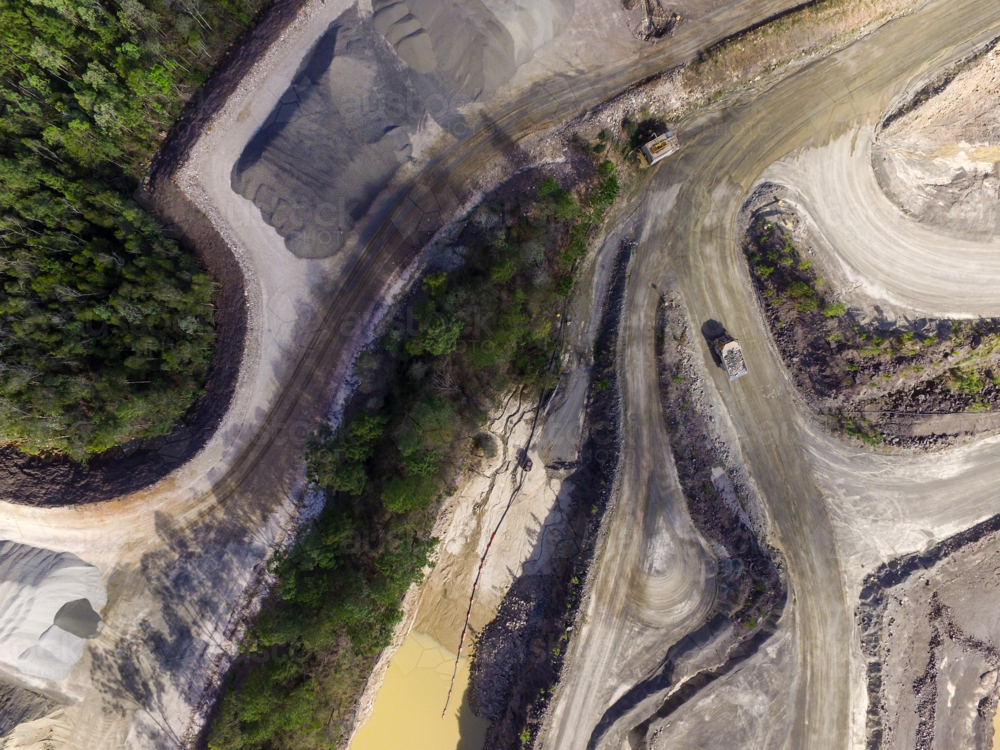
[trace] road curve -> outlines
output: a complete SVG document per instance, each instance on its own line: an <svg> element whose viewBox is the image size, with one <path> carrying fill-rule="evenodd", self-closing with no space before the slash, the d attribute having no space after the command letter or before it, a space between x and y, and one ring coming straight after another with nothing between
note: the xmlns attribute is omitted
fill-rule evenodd
<svg viewBox="0 0 1000 750"><path fill-rule="evenodd" d="M845 284L857 287L871 300L925 316L953 318L1000 315L1000 240L979 241L953 238L905 214L880 190L872 165L872 148L876 139L873 123L844 133L821 148L808 149L786 160L779 161L764 173L763 179L789 188L835 252L832 261L842 269Z"/></svg>
<svg viewBox="0 0 1000 750"><path fill-rule="evenodd" d="M247 412L249 436L216 442L217 466L196 475L181 470L153 487L117 501L73 508L43 509L3 504L0 529L8 539L76 552L104 570L109 596L107 623L113 638L82 684L96 689L75 710L74 745L98 748L121 746L122 723L103 718L104 701L141 675L165 706L187 692L189 674L203 668L202 654L218 654L217 642L254 568L276 535L271 519L298 492L302 474L302 441L288 439L288 425L315 425L327 407L324 385L343 366L354 342L335 333L342 319L372 306L395 269L411 257L453 203L440 204L436 196L463 196L486 165L505 157L519 138L576 115L633 83L692 58L702 47L794 4L786 1L759 0L729 5L697 25L682 26L670 43L653 46L637 59L611 63L601 70L551 79L491 113L488 124L434 162L372 219L359 247L320 300L294 354L275 375L275 399ZM1000 9L972 0L957 0L896 22L832 58L809 66L753 102L690 125L684 154L660 173L659 194L675 184L682 184L673 213L648 212L650 224L632 273L632 299L642 306L649 300L636 286L676 273L696 322L712 317L725 321L744 342L753 373L732 387L718 378L716 384L745 441L743 450L768 500L788 563L797 610L798 661L805 678L796 705L793 747L844 747L847 732L846 661L851 626L830 518L803 442L805 418L769 344L732 238L739 200L765 167L793 148L841 134L856 120L872 122L886 106L894 87L913 75L932 54L945 52L1000 21ZM143 639L127 640L141 617L176 629L190 628L202 651L173 643L168 657ZM184 732L173 711L159 708L141 694L114 712L145 711L147 724L165 723L167 736ZM647 422L641 434L660 440L658 409L636 410L649 401L649 385L636 382L631 414ZM650 364L654 350L652 325L630 327L627 357ZM218 588L215 603L183 606L185 576ZM630 516L652 538L655 513L636 512ZM644 487L652 461L629 479L637 489ZM698 547L692 544L689 572L700 570ZM668 491L659 481L650 496ZM212 568L203 566L210 549Z"/></svg>
<svg viewBox="0 0 1000 750"><path fill-rule="evenodd" d="M858 555L849 555L851 570L841 564L842 550L858 538L870 561L951 533L957 521L931 509L934 493L953 493L970 478L961 471L910 473L908 486L924 498L923 534L904 536L890 545L873 545L870 531L851 527L883 499L874 489L866 493L867 503L854 502L851 493L871 475L873 464L883 471L896 465L891 457L868 458L867 453L821 436L785 371L758 308L736 238L738 212L750 189L768 167L792 151L838 143L840 159L849 157L840 137L876 123L896 95L929 66L962 54L973 40L1000 31L1000 6L969 0L930 2L918 12L895 21L837 53L809 64L754 99L677 126L685 145L680 155L662 166L650 189L646 228L631 274L629 319L643 320L642 289L676 279L696 326L709 319L720 319L742 342L751 374L731 384L704 349L705 361L740 436L740 447L768 504L776 536L786 562L794 610L796 679L790 734L775 745L797 748L845 748L858 741L856 689L852 684L851 658L856 651L853 612L857 600L848 597L865 571ZM982 472L957 523L972 523L990 512L990 500L982 490L982 481L997 474L989 459L997 450L995 442L973 451L979 461L958 461L962 470L975 467ZM653 358L655 329L649 320L630 337L622 360L626 383L638 363ZM626 411L647 423L642 429L628 422L624 429L653 434L661 415L654 410L642 411L641 392L626 390ZM640 472L635 484L655 483L643 454L624 453L624 475ZM563 736L588 736L586 731L553 726L544 748L578 748L580 742L562 742ZM857 189L856 182L838 182L832 166L826 173L810 173L827 191ZM591 674L561 688L568 697L616 676ZM679 183L681 187L673 210L656 211L660 193ZM915 308L936 304L932 289L916 289L908 299ZM891 283L893 267L868 268L876 283ZM910 232L890 237L903 250L914 235ZM954 464L954 452L921 460ZM865 200L863 194L839 196L842 205ZM955 262L938 244L938 264ZM904 461L892 474L900 477L916 459ZM676 631L675 640L699 624L691 622ZM564 718L559 705L552 714L555 724ZM618 513L633 499L623 493ZM969 313L986 312L970 303ZM979 298L982 308L994 302Z"/></svg>
<svg viewBox="0 0 1000 750"><path fill-rule="evenodd" d="M257 567L283 533L282 522L303 487L303 436L326 415L331 380L342 378L358 339L340 334L342 323L370 310L403 264L409 261L489 164L506 159L517 140L576 115L635 82L689 60L708 45L793 6L795 0L752 0L732 3L698 22L682 26L670 43L650 46L636 59L619 60L594 71L554 76L511 101L486 109L485 124L386 200L381 211L365 220L360 243L299 315L295 345L276 362L245 359L260 372L248 375L248 382L267 379L268 398L246 401L197 458L152 487L113 501L73 507L41 508L0 503L0 536L27 544L73 552L101 568L108 593L106 641L93 645L66 685L67 695L88 695L65 710L61 719L79 747L117 748L128 731L154 734L175 745L191 725L189 707L205 686L209 664L219 656L246 586L255 579ZM267 335L260 327L250 337Z"/></svg>

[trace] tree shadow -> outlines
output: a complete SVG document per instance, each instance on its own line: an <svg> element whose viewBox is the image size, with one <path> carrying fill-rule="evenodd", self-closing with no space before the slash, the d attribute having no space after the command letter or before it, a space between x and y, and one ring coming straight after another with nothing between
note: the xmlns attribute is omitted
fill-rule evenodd
<svg viewBox="0 0 1000 750"><path fill-rule="evenodd" d="M701 325L701 333L707 345L713 360L717 367L723 368L722 360L716 351L713 345L714 340L725 333L727 331L721 322L710 318Z"/></svg>

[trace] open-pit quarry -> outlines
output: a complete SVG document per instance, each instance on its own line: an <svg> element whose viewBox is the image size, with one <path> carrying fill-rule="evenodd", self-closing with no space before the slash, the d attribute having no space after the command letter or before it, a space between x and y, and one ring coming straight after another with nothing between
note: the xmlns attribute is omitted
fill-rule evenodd
<svg viewBox="0 0 1000 750"><path fill-rule="evenodd" d="M80 464L0 452L0 737L9 748L206 748L222 695L242 688L241 652L276 582L274 561L310 528L328 497L306 478L309 437L373 402L380 347L431 274L462 268L467 227L488 235L516 224L521 199L547 178L571 186L612 161L622 190L596 221L553 325L557 345L543 364L552 384L498 388L434 509L432 564L406 593L388 646L372 656L365 682L333 708L347 718L302 728L303 747L606 750L653 748L1000 748L1000 496L1000 82L1000 5L974 0L827 0L801 8L789 0L433 0L277 0L184 113L138 196L200 256L218 284L219 348L202 403L169 437ZM682 148L650 169L639 169L630 142L638 124L656 121L677 133ZM739 341L750 372L731 382L709 346L723 328Z"/></svg>

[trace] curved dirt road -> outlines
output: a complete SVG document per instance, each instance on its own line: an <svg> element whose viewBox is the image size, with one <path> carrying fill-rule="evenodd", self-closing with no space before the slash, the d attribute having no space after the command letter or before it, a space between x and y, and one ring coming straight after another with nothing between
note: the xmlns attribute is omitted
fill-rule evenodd
<svg viewBox="0 0 1000 750"><path fill-rule="evenodd" d="M873 122L849 131L820 148L811 149L777 163L765 172L762 179L790 188L835 253L832 259L843 275L843 284L857 287L868 299L931 317L959 318L1000 315L1000 299L995 290L1000 287L1000 241L956 239L903 213L880 189L872 165L872 148L875 137Z"/></svg>
<svg viewBox="0 0 1000 750"><path fill-rule="evenodd" d="M941 454L903 459L869 454L820 434L784 371L757 305L736 238L737 213L749 190L768 166L797 149L833 143L840 148L836 168L811 172L814 194L830 197L839 189L839 205L863 205L868 194L852 195L857 180L838 180L844 170L859 175L866 165L863 148L853 162L842 137L877 122L895 95L929 67L962 55L972 42L1000 32L1000 8L968 0L931 3L916 14L897 20L838 53L796 72L754 100L677 127L686 145L681 155L661 167L650 191L646 213L647 226L631 274L630 332L621 365L628 415L643 422L642 432L653 436L662 417L657 409L643 409L642 391L654 350L654 306L646 303L651 285L677 280L695 324L718 318L742 341L751 374L731 384L703 348L706 363L740 435L740 446L767 503L787 568L794 619L792 636L794 685L787 733L769 735L767 747L841 748L863 744L864 699L853 615L862 576L877 562L927 545L1000 510L985 487L996 477L997 440ZM621 691L620 674L599 671L629 632L589 611L579 638L583 648L568 667L542 745L547 748L585 748L606 705L593 706L587 693ZM851 260L865 259L874 284L903 286L901 260L919 227L890 237L889 248L855 243L844 215L831 240ZM628 577L619 573L618 564L633 554L629 548L607 546L597 572L592 608L618 596ZM995 309L996 284L989 268L982 276L969 275L965 264L963 312L986 314ZM648 443L642 453L625 452L623 471L628 483L654 486L662 450ZM940 241L920 247L928 267L943 266L946 283L960 283L959 253L949 254ZM646 513L643 527L620 506L609 539L628 531L635 538L649 538L655 534L655 514ZM898 297L916 309L938 309L943 303L934 288L910 284ZM776 697L789 690L787 670L754 689ZM675 208L666 211L659 196L672 185L680 186ZM696 746L713 747L718 711ZM671 636L674 642L701 623L689 622ZM658 654L651 654L646 669L657 668ZM816 151L805 151L799 162L815 157ZM619 503L634 501L624 492Z"/></svg>
<svg viewBox="0 0 1000 750"><path fill-rule="evenodd" d="M509 102L484 111L482 126L383 202L381 209L361 226L360 243L332 269L314 268L313 294L275 310L254 279L248 279L248 298L251 308L251 343L232 411L217 434L194 460L152 487L112 502L61 508L37 508L1 503L0 536L30 545L73 552L99 568L108 594L102 638L91 642L67 680L57 684L10 674L10 679L53 693L69 705L42 721L46 729L73 738L73 747L118 748L127 742L178 746L191 740L192 716L216 662L228 648L247 586L257 580L263 559L287 535L302 488L304 439L326 414L332 387L341 385L363 332L357 327L425 242L474 187L485 166L508 157L519 139L565 120L602 101L632 83L691 59L705 46L794 5L794 0L756 0L732 3L679 30L670 43L644 48L638 59L618 60L589 73L556 74ZM262 359L259 342L274 333L274 326L285 327L288 346ZM263 276L279 268L281 258L270 258L255 273ZM258 84L284 89L265 77ZM342 323L355 321L347 332Z"/></svg>
<svg viewBox="0 0 1000 750"><path fill-rule="evenodd" d="M267 399L246 401L234 427L211 442L202 458L150 489L109 504L45 510L4 504L0 529L8 539L75 552L101 568L108 593L106 636L88 650L63 688L67 696L81 697L61 718L77 747L120 748L129 732L179 745L206 677L206 665L221 652L233 610L260 561L283 532L280 525L301 485L302 436L321 418L329 395L322 386L341 373L356 339L339 333L340 322L370 308L399 267L410 259L485 166L508 155L519 138L580 113L633 82L689 59L708 42L735 32L793 3L763 0L726 7L700 25L682 26L670 44L650 48L639 59L615 62L596 72L546 81L491 115L486 125L442 157L387 202L338 276L299 323L300 338L273 371L267 369ZM623 373L629 413L644 424L631 458L645 458L625 470L639 503L618 514L621 548L630 550L618 568L607 557L607 586L620 586L621 575L633 582L626 596L657 615L638 622L667 629L704 610L710 594L699 588L712 563L698 539L686 536L682 576L663 568L662 579L648 578L651 555L631 546L632 538L657 539L668 506L678 527L687 525L662 449L653 458L639 453L663 437L660 409L650 408L655 306L647 284L676 273L696 322L716 316L743 340L753 374L731 387L717 374L716 384L744 440L743 451L767 498L787 559L796 609L795 630L802 689L797 696L791 747L845 747L848 728L848 658L853 642L849 578L838 567L840 535L855 511L848 498L840 506L847 521L834 521L807 445L829 455L810 427L768 341L732 238L740 198L765 167L796 147L846 132L851 121L875 121L897 88L936 52L945 53L1000 21L1000 10L968 0L936 5L794 75L754 102L687 125L684 154L660 172L657 196L680 184L673 212L651 202L645 240L635 261L626 357L638 365ZM605 707L583 699L562 721L573 730L553 747L585 747L592 727ZM985 512L985 494L970 496L968 516ZM564 700L589 687L581 677L563 689ZM601 601L623 602L610 587ZM614 661L597 647L594 658Z"/></svg>

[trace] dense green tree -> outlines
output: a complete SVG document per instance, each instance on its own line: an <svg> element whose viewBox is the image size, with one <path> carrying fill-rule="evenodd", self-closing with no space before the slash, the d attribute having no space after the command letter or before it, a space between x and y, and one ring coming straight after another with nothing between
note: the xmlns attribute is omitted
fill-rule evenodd
<svg viewBox="0 0 1000 750"><path fill-rule="evenodd" d="M204 34L218 48L250 19L240 8L212 7L212 19L198 18L194 3L171 4L159 0L0 0L0 443L16 442L25 452L60 451L79 458L143 437L165 434L199 395L213 345L212 283L191 255L162 236L154 219L129 199L162 135L211 64L207 46L192 46L192 25L207 24Z"/></svg>

